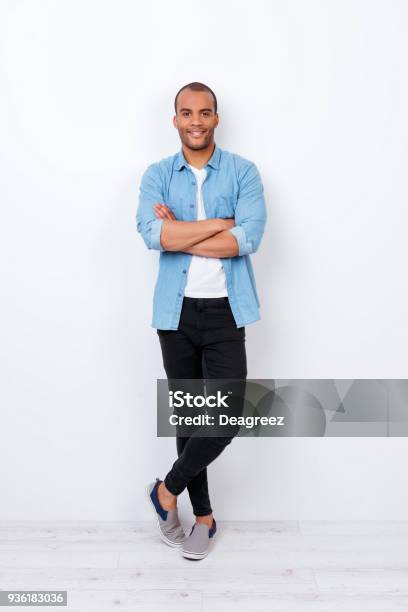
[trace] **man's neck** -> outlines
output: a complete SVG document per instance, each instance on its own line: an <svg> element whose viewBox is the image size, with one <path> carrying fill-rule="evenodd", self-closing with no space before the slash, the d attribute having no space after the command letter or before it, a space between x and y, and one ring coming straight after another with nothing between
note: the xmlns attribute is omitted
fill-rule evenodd
<svg viewBox="0 0 408 612"><path fill-rule="evenodd" d="M213 141L209 146L204 149L198 150L187 149L184 145L182 147L183 153L186 160L190 165L198 169L202 169L207 163L213 154L215 148L215 144Z"/></svg>

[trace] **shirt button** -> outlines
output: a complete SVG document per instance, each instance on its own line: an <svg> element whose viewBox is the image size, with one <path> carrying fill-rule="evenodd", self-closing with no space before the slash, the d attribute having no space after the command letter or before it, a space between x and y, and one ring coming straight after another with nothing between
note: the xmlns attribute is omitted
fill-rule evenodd
<svg viewBox="0 0 408 612"><path fill-rule="evenodd" d="M186 269L183 269L183 273L185 274L186 273Z"/></svg>
<svg viewBox="0 0 408 612"><path fill-rule="evenodd" d="M190 208L194 208L194 204L190 204Z"/></svg>
<svg viewBox="0 0 408 612"><path fill-rule="evenodd" d="M195 183L194 180L193 182L192 180L191 185L193 185L194 187Z"/></svg>
<svg viewBox="0 0 408 612"><path fill-rule="evenodd" d="M179 292L178 295L180 298L182 294Z"/></svg>

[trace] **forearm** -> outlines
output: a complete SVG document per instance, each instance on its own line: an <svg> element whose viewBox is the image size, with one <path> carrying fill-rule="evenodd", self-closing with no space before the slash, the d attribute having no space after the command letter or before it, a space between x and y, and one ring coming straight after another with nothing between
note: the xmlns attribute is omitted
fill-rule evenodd
<svg viewBox="0 0 408 612"><path fill-rule="evenodd" d="M187 249L182 249L183 251L191 254L206 257L223 258L237 256L239 251L238 244L234 236L227 229L218 233L213 236L195 244Z"/></svg>
<svg viewBox="0 0 408 612"><path fill-rule="evenodd" d="M214 218L198 221L181 221L170 219L164 219L161 232L160 241L163 247L167 251L184 251L196 244L206 240L224 230L224 224L222 219Z"/></svg>

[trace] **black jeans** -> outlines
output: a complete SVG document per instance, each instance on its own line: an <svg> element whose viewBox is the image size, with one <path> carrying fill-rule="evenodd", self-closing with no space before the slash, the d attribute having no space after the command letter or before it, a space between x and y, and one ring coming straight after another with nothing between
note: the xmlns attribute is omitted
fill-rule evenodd
<svg viewBox="0 0 408 612"><path fill-rule="evenodd" d="M245 380L247 376L247 368L245 342L245 327L237 328L227 297L215 298L191 298L185 297L183 301L179 325L177 330L157 330L161 346L164 366L168 379L236 379ZM178 458L164 479L167 489L177 496L187 487L195 516L204 516L212 513L208 488L207 467L224 449L232 440L234 436L218 437L197 437L191 435L187 437L176 437L176 442Z"/></svg>

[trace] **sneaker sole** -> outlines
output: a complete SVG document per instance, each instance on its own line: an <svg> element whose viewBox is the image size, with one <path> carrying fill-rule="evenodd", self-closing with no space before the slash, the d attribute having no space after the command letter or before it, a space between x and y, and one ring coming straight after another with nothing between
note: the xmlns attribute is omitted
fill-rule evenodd
<svg viewBox="0 0 408 612"><path fill-rule="evenodd" d="M186 558L199 560L204 558L208 555L211 550L213 543L214 539L211 539L209 546L205 552L201 553L197 553L189 551L184 551L186 550L181 549L181 555Z"/></svg>
<svg viewBox="0 0 408 612"><path fill-rule="evenodd" d="M146 492L151 506L153 509L157 523L157 525L160 537L164 543L165 542L168 546L175 548L180 548L183 546L183 542L178 543L171 540L162 532L159 520L156 509L152 501L150 494L149 485L146 488Z"/></svg>
<svg viewBox="0 0 408 612"><path fill-rule="evenodd" d="M208 551L204 553L195 553L191 552L181 551L181 555L185 558L191 559L200 560L206 557L209 551Z"/></svg>

